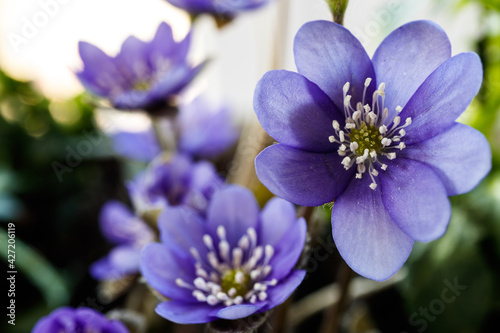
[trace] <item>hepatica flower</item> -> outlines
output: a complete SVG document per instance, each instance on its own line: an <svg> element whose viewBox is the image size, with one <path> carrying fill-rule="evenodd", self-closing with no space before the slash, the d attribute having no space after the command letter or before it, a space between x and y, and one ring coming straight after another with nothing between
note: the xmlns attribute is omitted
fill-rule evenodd
<svg viewBox="0 0 500 333"><path fill-rule="evenodd" d="M108 241L116 245L107 256L94 263L90 268L90 273L95 279L102 280L115 280L131 274L135 274L139 272L139 257L141 249L147 244L153 241L155 237L153 230L143 221L135 215L123 204L117 201L110 201L103 206L100 213L99 220L102 233Z"/></svg>
<svg viewBox="0 0 500 333"><path fill-rule="evenodd" d="M222 179L217 173L213 164L207 161L194 162L189 156L182 154L175 154L170 156L161 155L151 162L148 168L127 184L130 195L136 211L139 215L152 210L161 210L169 206L185 205L190 207L203 215L211 198L217 190L219 190L223 183Z"/></svg>
<svg viewBox="0 0 500 333"><path fill-rule="evenodd" d="M411 22L395 30L382 42L371 60L359 42L348 30L332 22L317 21L305 24L297 33L294 43L294 54L298 73L280 70L268 72L257 85L254 101L255 110L264 129L280 143L266 148L256 158L256 169L260 180L275 194L299 205L316 206L335 200L332 213L332 233L341 256L358 273L374 280L384 280L393 275L405 262L411 251L414 241L431 241L443 235L450 220L451 211L448 196L464 193L475 187L491 168L491 152L484 136L470 127L454 121L464 111L480 88L482 77L482 67L478 56L473 53L462 53L452 57L450 43L442 29L432 22L424 21Z"/></svg>
<svg viewBox="0 0 500 333"><path fill-rule="evenodd" d="M182 41L176 42L173 38L171 28L165 23L161 23L153 39L149 42L144 42L132 36L128 37L122 45L120 52L116 57L110 57L94 45L84 42L79 42L79 52L85 68L76 74L86 89L95 94L109 99L113 106L119 109L144 109L152 112L161 107L168 104L170 99L180 92L196 75L200 71L202 64L195 67L188 63L187 58L190 41L190 33Z"/></svg>
<svg viewBox="0 0 500 333"><path fill-rule="evenodd" d="M102 314L90 308L86 308L84 307L75 309L68 307L62 307L57 309L47 316L39 320L33 329L31 333L72 333L76 332L117 333L128 333L129 331L124 324L117 320L109 320Z"/></svg>
<svg viewBox="0 0 500 333"><path fill-rule="evenodd" d="M178 323L202 323L222 319L233 320L269 310L284 301L303 280L305 271L293 269L299 258L304 246L306 234L306 224L303 218L297 219L293 205L279 198L271 199L260 213L256 200L250 191L236 185L228 186L217 193L210 203L206 219L185 207L169 207L160 216L158 221L161 243L152 243L146 246L141 254L141 271L149 285L170 300L159 304L155 310L160 316Z"/></svg>
<svg viewBox="0 0 500 333"><path fill-rule="evenodd" d="M232 17L239 13L257 8L267 4L270 0L166 0L171 4L177 7L185 10L194 15L206 13L225 15Z"/></svg>

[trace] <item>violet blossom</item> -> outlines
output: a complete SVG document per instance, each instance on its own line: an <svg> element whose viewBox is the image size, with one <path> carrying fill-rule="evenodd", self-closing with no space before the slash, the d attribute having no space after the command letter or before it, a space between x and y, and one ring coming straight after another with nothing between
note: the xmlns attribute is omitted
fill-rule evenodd
<svg viewBox="0 0 500 333"><path fill-rule="evenodd" d="M229 185L216 194L210 203L206 219L187 207L168 207L161 214L158 221L161 243L149 243L141 253L141 271L148 284L162 295L171 300L159 303L155 311L161 316L172 321L185 324L210 322L219 319L233 320L264 312L282 303L304 279L305 271L293 269L302 253L306 236L306 224L303 218L298 219L293 205L279 198L275 198L269 201L261 212L254 196L249 190L236 185Z"/></svg>
<svg viewBox="0 0 500 333"><path fill-rule="evenodd" d="M123 323L117 320L110 320L100 313L90 308L83 307L75 309L68 307L62 307L55 310L47 316L40 319L32 330L31 333L65 333L84 332L107 333L129 333L129 331Z"/></svg>
<svg viewBox="0 0 500 333"><path fill-rule="evenodd" d="M171 104L171 99L177 95L199 72L203 64L196 66L192 66L187 59L190 43L190 32L182 41L176 42L173 38L172 31L169 25L165 23L161 23L153 39L149 42L144 42L133 36L128 37L122 45L120 52L115 57L111 57L95 46L86 42L79 42L79 53L84 65L84 69L76 74L86 89L96 95L107 98L115 108L127 110L136 109L142 109L152 112L156 112Z"/></svg>
<svg viewBox="0 0 500 333"><path fill-rule="evenodd" d="M110 253L93 264L90 268L90 272L93 277L98 280L115 280L131 274L137 274L139 271L139 257L141 249L147 244L155 240L155 235L152 229L143 221L129 210L123 203L116 201L110 201L102 207L99 218L100 225L102 233L107 240L116 245L110 252Z"/></svg>
<svg viewBox="0 0 500 333"><path fill-rule="evenodd" d="M220 189L223 183L223 179L218 175L214 165L207 161L193 161L191 157L183 154L161 154L151 162L147 169L136 176L133 180L128 182L127 185L131 199L137 214L141 215L149 211L160 211L169 206L186 205L202 214L206 211L209 201L216 191Z"/></svg>
<svg viewBox="0 0 500 333"><path fill-rule="evenodd" d="M395 30L382 42L371 60L358 40L344 27L326 20L306 23L297 33L294 43L294 54L298 73L281 70L267 72L257 85L253 104L259 120L267 132L280 143L267 148L259 154L255 161L258 178L274 194L299 205L316 206L335 201L332 213L332 232L338 250L349 266L361 275L376 280L385 280L394 274L407 259L415 241L427 242L441 237L446 231L451 215L449 197L471 191L491 169L491 153L487 140L479 131L455 121L478 93L482 80L482 67L478 55L469 52L451 56L451 45L444 31L434 23L427 21L411 22Z"/></svg>

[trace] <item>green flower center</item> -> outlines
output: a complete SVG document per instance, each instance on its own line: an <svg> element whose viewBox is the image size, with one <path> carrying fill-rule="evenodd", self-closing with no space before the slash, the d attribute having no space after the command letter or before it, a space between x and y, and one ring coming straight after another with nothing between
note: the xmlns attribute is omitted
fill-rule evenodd
<svg viewBox="0 0 500 333"><path fill-rule="evenodd" d="M248 293L249 289L248 285L251 279L248 274L246 274L243 270L239 269L228 270L228 271L224 273L221 279L222 280L220 285L223 291L227 293L232 289L236 290L236 293L232 297L240 296L244 297Z"/></svg>
<svg viewBox="0 0 500 333"><path fill-rule="evenodd" d="M368 125L364 122L362 122L359 127L352 129L349 135L350 139L358 143L358 147L355 151L355 155L362 156L366 148L370 152L374 150L378 153L380 152L383 146L381 142L383 138L378 129L378 128L373 125Z"/></svg>
<svg viewBox="0 0 500 333"><path fill-rule="evenodd" d="M145 80L141 80L137 82L136 82L133 87L134 90L144 91L148 90L151 86L150 82L148 82Z"/></svg>

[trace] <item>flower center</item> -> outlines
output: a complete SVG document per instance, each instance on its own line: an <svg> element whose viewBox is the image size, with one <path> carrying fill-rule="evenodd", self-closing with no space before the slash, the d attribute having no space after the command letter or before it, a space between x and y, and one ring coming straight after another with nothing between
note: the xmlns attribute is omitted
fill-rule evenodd
<svg viewBox="0 0 500 333"><path fill-rule="evenodd" d="M151 86L150 82L149 82L145 80L141 80L134 83L133 87L134 90L143 91L147 91Z"/></svg>
<svg viewBox="0 0 500 333"><path fill-rule="evenodd" d="M343 88L344 104L344 113L346 121L344 129L340 129L339 121L333 120L332 125L336 134L329 136L329 141L339 145L338 154L345 157L341 162L346 171L356 164L357 168L356 178L362 179L363 174L368 173L372 180L370 188L375 190L377 186L375 179L379 173L377 167L386 171L387 165L378 161L382 155L391 160L396 158L396 149L403 150L406 146L402 140L406 133L405 128L411 125L411 117L406 118L404 124L400 126L401 120L399 114L402 110L401 106L397 106L393 118L388 120L389 110L384 107L385 91L385 83L381 83L373 94L372 105L365 103L366 92L373 79L367 77L365 81L362 101L357 103L355 110L351 104L352 95L349 95L350 83L346 83Z"/></svg>
<svg viewBox="0 0 500 333"><path fill-rule="evenodd" d="M232 249L226 238L226 229L221 225L217 229L218 244L215 244L213 238L208 234L203 235L203 242L208 251L205 258L193 247L189 249L195 260L196 278L190 283L178 278L175 283L180 287L192 290L192 295L200 302L205 302L212 306L222 303L226 306L248 302L253 304L259 300L263 301L267 299L266 289L277 284L277 279L265 280L272 270L269 263L274 254L274 248L270 245L257 245L257 234L254 228L249 228L245 234L240 238L237 245Z"/></svg>
<svg viewBox="0 0 500 333"><path fill-rule="evenodd" d="M222 277L221 286L222 290L227 293L234 288L235 292L235 295L244 297L248 291L248 282L251 280L247 273L246 275L243 270L239 269L232 269L234 270L229 270L224 273Z"/></svg>

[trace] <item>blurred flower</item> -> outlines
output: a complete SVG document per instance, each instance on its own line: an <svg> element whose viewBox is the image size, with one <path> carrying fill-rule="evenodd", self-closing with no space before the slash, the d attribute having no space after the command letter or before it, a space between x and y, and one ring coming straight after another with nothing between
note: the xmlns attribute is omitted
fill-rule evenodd
<svg viewBox="0 0 500 333"><path fill-rule="evenodd" d="M209 162L205 161L195 162L188 156L181 154L170 155L172 156L161 155L154 159L147 169L127 184L128 190L138 216L153 210L159 211L169 206L185 205L190 207L202 214L206 211L209 201L213 195L223 184L223 180L217 173L214 166Z"/></svg>
<svg viewBox="0 0 500 333"><path fill-rule="evenodd" d="M109 56L93 45L85 42L79 42L79 52L84 65L84 69L76 74L86 89L95 94L109 99L114 107L127 110L132 109L143 109L154 112L169 104L169 100L181 91L200 71L202 64L194 67L187 63L187 57L190 41L190 33L180 42L174 41L170 26L165 23L161 23L152 41L148 43L131 36L125 40L118 55L114 58Z"/></svg>
<svg viewBox="0 0 500 333"><path fill-rule="evenodd" d="M39 320L33 329L31 333L44 333L67 332L88 332L111 333L128 333L129 331L124 324L117 320L109 320L102 314L90 308L83 307L75 309L68 307L62 307L57 309L47 316Z"/></svg>
<svg viewBox="0 0 500 333"><path fill-rule="evenodd" d="M231 146L235 142L238 137L238 131L236 127L233 123L232 115L228 108L224 107L214 107L208 103L204 98L199 97L190 103L185 105L181 105L178 116L172 126L163 126L163 131L178 131L178 151L199 158L213 158L221 154ZM121 131L111 135L114 150L119 154L131 159L143 161L150 161L160 153L161 149L153 129L150 127L146 131L138 132L131 132Z"/></svg>
<svg viewBox="0 0 500 333"><path fill-rule="evenodd" d="M98 280L115 280L131 274L135 274L139 272L139 257L140 251L145 245L154 240L155 236L153 231L148 225L135 215L123 204L117 201L110 201L102 207L99 219L101 230L106 239L112 243L117 245L107 256L94 263L90 268L90 272L93 277Z"/></svg>
<svg viewBox="0 0 500 333"><path fill-rule="evenodd" d="M206 220L187 207L169 207L162 212L158 221L161 243L152 243L146 246L141 254L141 271L147 282L161 294L172 300L158 304L156 312L161 316L178 323L202 323L222 319L234 320L266 311L282 303L304 279L305 271L293 269L303 250L306 234L306 224L303 218L297 219L293 205L279 198L272 198L260 213L257 202L250 191L237 185L228 186L217 193L210 203Z"/></svg>
<svg viewBox="0 0 500 333"><path fill-rule="evenodd" d="M451 47L447 36L440 27L429 21L411 22L394 31L382 42L371 61L360 43L348 30L332 22L317 21L305 24L295 36L294 53L299 74L282 70L267 72L256 87L254 105L259 121L267 132L280 143L266 148L256 157L256 169L260 180L275 194L299 205L316 206L335 200L332 213L332 231L338 250L347 263L358 273L374 280L385 280L394 274L405 262L411 251L414 240L428 242L443 235L450 220L451 211L448 196L464 193L474 188L491 169L491 153L485 137L473 128L454 121L465 110L481 86L482 69L479 57L473 53L464 53L451 57Z"/></svg>
<svg viewBox="0 0 500 333"><path fill-rule="evenodd" d="M270 0L166 0L171 4L187 11L191 14L196 15L205 13L222 15L232 17L242 12L260 7L268 3Z"/></svg>

